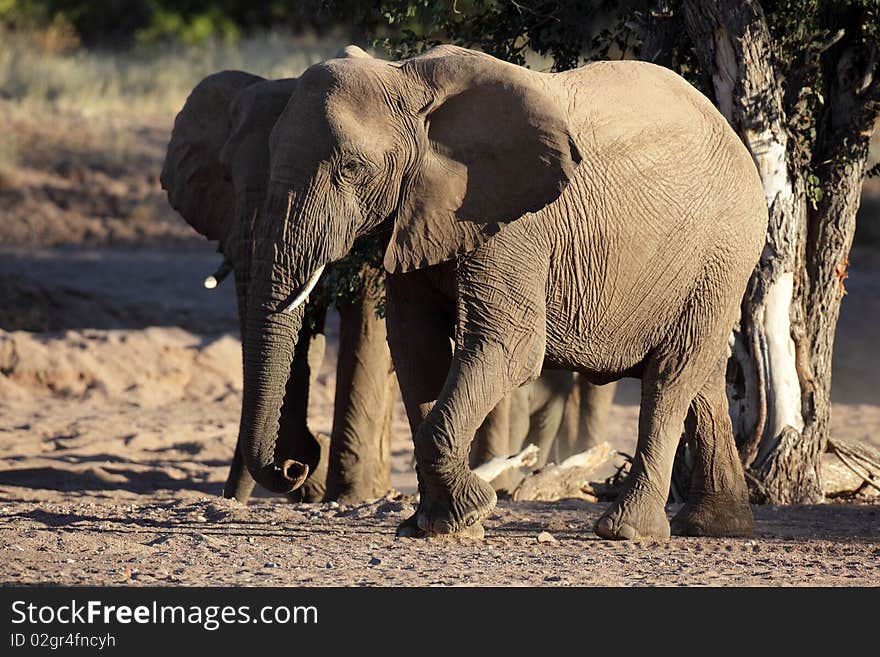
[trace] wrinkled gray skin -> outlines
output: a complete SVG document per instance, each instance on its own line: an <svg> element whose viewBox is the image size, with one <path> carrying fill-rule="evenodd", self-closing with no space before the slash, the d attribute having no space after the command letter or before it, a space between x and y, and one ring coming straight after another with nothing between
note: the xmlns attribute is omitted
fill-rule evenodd
<svg viewBox="0 0 880 657"><path fill-rule="evenodd" d="M275 430L304 308L287 309L290 301L318 268L345 256L356 237L390 224L394 229L386 254L389 340L401 384L416 371L436 378L405 399L412 424L421 495L418 511L398 531L476 535L496 502L494 490L471 473L468 462L471 439L486 415L513 389L537 376L543 364L576 371L596 384L631 376L641 378L642 393L637 452L625 490L595 525L599 536L619 539L667 538L671 529L664 510L675 452L683 425L696 457L689 502L673 522L676 531L688 534L737 535L752 531L752 517L727 411L724 376L728 340L747 281L763 245L767 216L760 180L747 150L710 102L681 78L661 67L637 61L601 62L556 75L533 72L474 52L444 45L398 65L367 59L333 60L307 69L271 135L269 198L257 226L247 318L242 439L250 472L265 486L283 493L297 484L291 466L275 459ZM455 353L406 349L419 315L400 302L420 303L432 292L455 301Z"/></svg>
<svg viewBox="0 0 880 657"><path fill-rule="evenodd" d="M253 223L266 198L269 161L268 143L270 132L296 86L296 79L270 81L239 71L225 71L207 77L195 87L176 120L161 178L171 203L198 232L219 243L219 249L233 268L243 341L248 327L246 319ZM325 497L351 502L378 497L390 489L390 417L394 392L392 368L387 346L384 321L376 318L376 298L364 293L340 307L341 340L337 370L337 387L333 430L328 447L326 438L314 435L306 424L309 389L324 357L323 325L326 308L312 303L309 310L313 323L300 331L295 358L286 379L284 403L278 425L279 454L302 464L303 487L292 497L317 502ZM255 482L244 466L244 456L238 444L223 495L247 502ZM367 56L355 48L347 56ZM389 418L388 422L376 421L377 416Z"/></svg>

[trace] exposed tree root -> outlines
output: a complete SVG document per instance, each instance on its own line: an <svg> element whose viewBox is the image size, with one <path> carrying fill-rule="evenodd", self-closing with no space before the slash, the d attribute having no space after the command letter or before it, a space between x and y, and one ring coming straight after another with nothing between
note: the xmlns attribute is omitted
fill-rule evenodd
<svg viewBox="0 0 880 657"><path fill-rule="evenodd" d="M823 487L829 497L844 498L866 495L875 496L880 492L880 451L867 444L852 442L830 437L827 444L827 451L837 457L846 470L855 477L834 476L834 468L829 468L828 476L823 476Z"/></svg>

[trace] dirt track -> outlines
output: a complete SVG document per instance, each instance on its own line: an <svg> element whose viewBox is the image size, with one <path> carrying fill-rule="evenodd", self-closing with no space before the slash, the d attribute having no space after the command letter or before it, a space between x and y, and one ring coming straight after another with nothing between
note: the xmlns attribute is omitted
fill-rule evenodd
<svg viewBox="0 0 880 657"><path fill-rule="evenodd" d="M589 529L603 506L576 501L553 503L502 503L486 526L487 538L480 543L394 539L393 528L412 508L409 501L388 500L360 506L335 508L330 505L286 505L263 500L248 507L215 498L170 499L152 495L133 505L103 501L6 504L0 526L5 583L189 585L534 585L880 585L880 510L875 507L830 505L783 509L768 507L757 509L758 529L755 539L677 539L663 543L618 543L598 540ZM555 540L540 543L537 536L546 530Z"/></svg>

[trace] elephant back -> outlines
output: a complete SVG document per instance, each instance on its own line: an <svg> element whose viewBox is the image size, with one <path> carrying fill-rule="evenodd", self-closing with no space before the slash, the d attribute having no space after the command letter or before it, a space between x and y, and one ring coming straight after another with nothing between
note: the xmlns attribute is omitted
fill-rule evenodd
<svg viewBox="0 0 880 657"><path fill-rule="evenodd" d="M223 71L204 78L193 90L175 120L160 178L161 185L167 192L170 205L198 232L210 240L221 241L232 218L234 209L234 192L232 184L220 161L220 153L231 131L229 108L234 98L243 89L265 79L242 71Z"/></svg>

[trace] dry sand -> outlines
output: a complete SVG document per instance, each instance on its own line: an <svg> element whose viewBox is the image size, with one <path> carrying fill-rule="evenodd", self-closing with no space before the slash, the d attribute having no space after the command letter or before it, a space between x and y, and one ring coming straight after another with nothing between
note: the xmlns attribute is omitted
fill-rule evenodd
<svg viewBox="0 0 880 657"><path fill-rule="evenodd" d="M330 585L528 584L880 585L880 507L867 504L829 504L812 507L756 508L757 534L753 539L675 539L666 543L614 543L597 540L590 528L603 506L577 501L550 503L502 503L486 524L487 538L479 544L393 538L393 527L413 509L414 478L408 430L399 407L394 420L393 485L401 494L361 506L293 505L276 496L260 495L247 507L218 498L235 441L241 395L240 359L232 285L208 293L200 283L219 263L219 256L166 211L155 179L165 126L143 128L141 149L123 162L92 161L80 151L63 161L29 161L0 187L0 476L0 583ZM855 250L838 335L834 377L834 432L838 437L880 445L880 330L880 251ZM608 438L619 450L632 451L637 417L637 382L626 382L619 391ZM312 428L329 433L332 404L335 325L330 321L327 356L310 409ZM546 531L556 540L537 540Z"/></svg>

